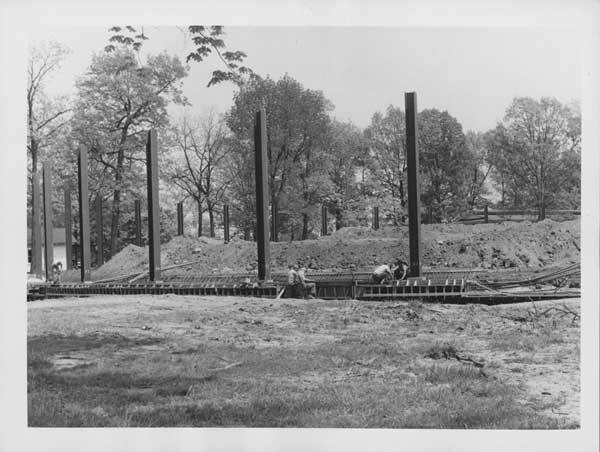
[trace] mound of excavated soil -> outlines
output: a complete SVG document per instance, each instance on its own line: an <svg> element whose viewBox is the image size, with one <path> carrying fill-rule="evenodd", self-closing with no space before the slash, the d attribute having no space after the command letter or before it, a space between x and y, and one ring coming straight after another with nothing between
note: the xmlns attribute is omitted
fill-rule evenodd
<svg viewBox="0 0 600 452"><path fill-rule="evenodd" d="M563 222L552 221L470 225L452 224L422 225L423 265L434 268L445 267L499 269L507 268L536 270L546 266L557 266L579 261L580 219ZM353 227L340 229L330 236L314 240L271 243L271 263L273 271L285 271L289 263L300 262L314 270L369 269L378 264L408 256L408 227L391 228L375 231L368 228ZM180 236L161 246L161 262L163 267L171 265L194 261L193 269L172 270L177 272L220 273L224 274L255 271L256 267L256 246L255 242L236 241L226 244L214 239L185 236ZM129 245L93 274L94 280L143 271L147 269L148 249Z"/></svg>

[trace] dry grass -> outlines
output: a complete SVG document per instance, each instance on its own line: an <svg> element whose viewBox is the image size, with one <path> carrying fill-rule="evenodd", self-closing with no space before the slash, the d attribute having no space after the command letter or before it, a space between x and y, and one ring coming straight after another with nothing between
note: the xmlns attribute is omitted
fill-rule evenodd
<svg viewBox="0 0 600 452"><path fill-rule="evenodd" d="M30 308L28 352L28 421L30 426L189 426L431 428L578 428L578 416L552 416L552 410L563 410L567 399L531 394L525 384L514 379L526 376L531 364L529 346L523 348L515 338L511 356L494 361L492 353L504 353L520 325L515 324L489 335L497 314L488 308L411 304L284 301L273 306L270 300L229 299L211 303L210 299L168 297L162 300L128 296L117 305L112 301L55 301ZM574 329L557 344L546 331L533 336L538 351L558 346L572 350ZM483 368L454 358L456 354L486 361ZM479 328L467 325L475 312ZM519 356L525 358L518 365L509 361ZM130 315L133 306L139 315ZM240 363L228 369L227 363ZM50 333L57 327L61 334Z"/></svg>

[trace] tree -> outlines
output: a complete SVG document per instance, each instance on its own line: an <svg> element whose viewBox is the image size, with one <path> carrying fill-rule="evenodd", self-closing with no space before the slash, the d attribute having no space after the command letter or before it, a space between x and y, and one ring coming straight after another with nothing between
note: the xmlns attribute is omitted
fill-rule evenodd
<svg viewBox="0 0 600 452"><path fill-rule="evenodd" d="M227 130L223 119L212 111L202 118L191 118L184 116L173 128L171 134L171 151L168 158L167 168L167 178L189 196L193 198L199 206L206 205L209 216L210 237L215 237L215 208L222 201L226 186L224 175L223 161L227 154ZM198 221L201 222L201 214Z"/></svg>
<svg viewBox="0 0 600 452"><path fill-rule="evenodd" d="M327 171L328 183L321 185L328 191L324 198L328 207L334 213L336 230L349 225L356 215L356 211L361 199L365 199L371 192L367 181L369 169L367 146L361 130L352 124L334 121L331 126L327 150L325 167Z"/></svg>
<svg viewBox="0 0 600 452"><path fill-rule="evenodd" d="M571 108L552 98L543 98L538 101L531 98L522 97L515 98L507 110L502 124L497 127L492 140L493 146L490 162L503 177L508 176L511 182L522 194L521 200L513 199L513 203L523 202L534 203L538 209L538 219L544 219L546 206L557 203L561 193L565 193L567 188L577 190L579 183L579 171L574 171L580 164L580 117L576 108Z"/></svg>
<svg viewBox="0 0 600 452"><path fill-rule="evenodd" d="M436 109L427 109L420 112L418 116L420 169L421 175L421 199L424 204L431 207L434 218L439 221L459 214L465 207L470 183L468 175L468 163L470 157L466 148L464 135L460 123L446 111L442 112Z"/></svg>
<svg viewBox="0 0 600 452"><path fill-rule="evenodd" d="M302 197L307 200L312 196L303 187L301 193L287 192L297 184L302 172L312 171L311 161L321 147L323 135L326 131L330 120L327 113L332 109L332 104L323 96L322 92L306 89L288 74L276 82L269 78L254 78L234 95L234 104L227 116L227 123L239 145L234 148L248 153L253 147L255 112L264 106L267 114L267 151L269 162L269 184L272 211L277 212L286 207L283 203L285 196ZM277 231L273 232L272 238L277 241Z"/></svg>
<svg viewBox="0 0 600 452"><path fill-rule="evenodd" d="M486 191L484 185L490 172L491 168L487 161L487 149L484 134L480 132L468 131L465 136L466 151L469 157L466 162L469 176L468 200L468 204L471 209L474 208L477 202Z"/></svg>
<svg viewBox="0 0 600 452"><path fill-rule="evenodd" d="M406 203L405 183L406 171L406 137L404 112L398 108L391 105L387 108L385 116L378 112L373 115L370 126L364 132L370 146L370 151L376 165L375 173L385 191L393 198L398 199L403 209Z"/></svg>
<svg viewBox="0 0 600 452"><path fill-rule="evenodd" d="M79 142L88 146L91 151L91 159L98 163L104 181L111 177L112 204L111 209L110 248L111 256L117 252L120 226L122 193L135 191L134 187L144 173L142 164L146 161L140 157L145 148L146 131L152 128L161 129L168 125L167 107L169 103L185 104L186 100L182 94L182 81L188 71L177 58L164 53L155 56L149 55L144 63L140 63L131 49L123 48L109 53L96 54L87 73L77 81L78 96L74 117L74 132Z"/></svg>
<svg viewBox="0 0 600 452"><path fill-rule="evenodd" d="M196 49L188 54L186 58L186 64L191 61L202 62L212 54L216 55L219 61L224 65L225 71L218 69L213 71L211 78L208 83L208 87L224 82L229 81L241 86L248 80L255 77L254 72L248 67L243 65L244 60L247 56L243 51L227 51L224 39L225 34L224 27L219 25L208 26L204 25L190 25L187 30ZM140 32L130 25L124 26L113 26L109 30L112 34L107 45L104 50L108 53L124 47L137 52L141 50L143 42L149 39L142 27Z"/></svg>
<svg viewBox="0 0 600 452"><path fill-rule="evenodd" d="M55 42L50 42L30 48L27 72L27 150L30 196L33 190L33 173L37 172L41 154L57 137L67 124L69 109L64 98L49 98L44 91L45 84L54 72L59 69L68 51L65 47ZM36 205L31 197L31 214L30 218L39 218L40 206ZM34 268L42 257L32 253L32 271L41 273L41 268ZM33 233L32 226L32 252L36 253L40 247Z"/></svg>

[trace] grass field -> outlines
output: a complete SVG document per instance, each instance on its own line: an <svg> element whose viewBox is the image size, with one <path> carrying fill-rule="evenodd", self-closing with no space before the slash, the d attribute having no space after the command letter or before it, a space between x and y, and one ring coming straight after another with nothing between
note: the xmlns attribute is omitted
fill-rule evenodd
<svg viewBox="0 0 600 452"><path fill-rule="evenodd" d="M199 426L502 429L567 429L579 427L579 299L492 307L407 303L383 303L162 296L97 297L43 301L28 303L28 426L111 426L118 427Z"/></svg>

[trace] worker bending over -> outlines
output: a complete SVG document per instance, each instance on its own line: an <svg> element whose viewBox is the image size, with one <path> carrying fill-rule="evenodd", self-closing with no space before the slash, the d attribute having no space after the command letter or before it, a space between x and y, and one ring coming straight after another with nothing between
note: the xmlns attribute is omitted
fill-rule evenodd
<svg viewBox="0 0 600 452"><path fill-rule="evenodd" d="M388 265L384 264L379 266L373 271L372 276L372 280L377 284L382 284L386 282L386 281L390 281L394 278L394 274L392 268L396 269L393 264Z"/></svg>
<svg viewBox="0 0 600 452"><path fill-rule="evenodd" d="M316 285L314 281L306 278L306 268L303 266L298 269L297 274L302 285L304 297L311 298L316 298Z"/></svg>

